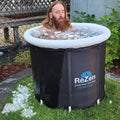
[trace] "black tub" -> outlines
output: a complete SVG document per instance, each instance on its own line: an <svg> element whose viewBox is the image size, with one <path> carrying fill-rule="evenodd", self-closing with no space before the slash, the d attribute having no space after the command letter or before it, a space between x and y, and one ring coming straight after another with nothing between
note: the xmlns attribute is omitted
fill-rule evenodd
<svg viewBox="0 0 120 120"><path fill-rule="evenodd" d="M94 37L87 38L76 40L49 40L39 39L32 36L31 31L38 29L40 26L27 30L24 35L25 40L31 44L30 46L31 53L32 67L34 82L35 97L40 101L41 100L49 107L62 107L85 108L89 107L93 105L103 99L105 94L104 90L105 80L104 78L105 72L104 68L105 64L105 42L110 36L110 30L105 27L100 25L87 23L72 23L73 26L80 27L87 27L90 29L95 29L102 32L102 34Z"/></svg>

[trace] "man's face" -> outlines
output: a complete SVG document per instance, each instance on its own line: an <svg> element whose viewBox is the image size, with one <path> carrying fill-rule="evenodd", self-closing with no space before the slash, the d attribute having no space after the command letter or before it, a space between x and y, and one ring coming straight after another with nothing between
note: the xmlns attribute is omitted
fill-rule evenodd
<svg viewBox="0 0 120 120"><path fill-rule="evenodd" d="M56 21L60 22L64 20L65 16L65 12L64 8L62 4L57 4L52 8L52 12L49 14L51 19L52 18L54 17L56 20Z"/></svg>
<svg viewBox="0 0 120 120"><path fill-rule="evenodd" d="M51 19L53 24L53 28L55 28L57 30L63 31L68 30L70 26L69 24L70 20L66 17L65 11L66 12L63 5L58 3L59 4L57 4L53 7L51 13L50 11L49 16Z"/></svg>

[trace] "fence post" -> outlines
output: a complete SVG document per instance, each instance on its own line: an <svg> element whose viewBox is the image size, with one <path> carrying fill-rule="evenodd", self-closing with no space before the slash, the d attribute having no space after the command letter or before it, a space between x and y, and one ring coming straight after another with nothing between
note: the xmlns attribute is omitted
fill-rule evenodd
<svg viewBox="0 0 120 120"><path fill-rule="evenodd" d="M5 42L8 41L9 41L9 29L8 28L4 28L4 34Z"/></svg>
<svg viewBox="0 0 120 120"><path fill-rule="evenodd" d="M19 35L18 30L18 26L14 27L13 26L14 37L14 41L15 43L19 43Z"/></svg>

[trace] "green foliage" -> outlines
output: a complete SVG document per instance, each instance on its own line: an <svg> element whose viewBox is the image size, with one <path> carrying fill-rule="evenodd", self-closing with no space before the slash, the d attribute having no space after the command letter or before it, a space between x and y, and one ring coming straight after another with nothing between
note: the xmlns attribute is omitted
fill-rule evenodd
<svg viewBox="0 0 120 120"><path fill-rule="evenodd" d="M6 59L5 59L1 57L0 60L0 65L10 65L12 61L11 60L8 56Z"/></svg>
<svg viewBox="0 0 120 120"><path fill-rule="evenodd" d="M111 37L110 37L108 41L107 39L106 46L106 63L107 65L105 66L109 67L110 65L110 68L113 64L113 60L118 59L119 59L120 55L120 11L118 11L113 8L108 7L106 8L111 9L111 12L109 16L107 15L106 15L102 17L100 17L101 21L100 21L101 23L106 25L111 31ZM120 1L116 1L119 3L118 6L120 3Z"/></svg>
<svg viewBox="0 0 120 120"><path fill-rule="evenodd" d="M99 17L99 20L95 19L95 16L93 15L89 16L91 15L86 14L86 12L81 12L75 11L75 13L80 15L80 17L79 18L73 17L73 21L76 22L92 22L96 23L101 24L109 28L111 32L111 38L110 36L109 40L106 41L106 57L105 64L106 62L106 67L112 67L113 65L113 60L118 59L120 58L120 11L118 10L120 7L120 1L116 1L118 6L117 6L116 10L115 8L106 7L106 8L111 10L111 13L108 15L104 15L103 17Z"/></svg>
<svg viewBox="0 0 120 120"><path fill-rule="evenodd" d="M73 11L78 15L80 16L78 17L77 18L73 16L73 21L78 23L85 22L90 22L88 23L92 22L93 23L97 21L95 18L95 15L94 14L90 15L85 12Z"/></svg>
<svg viewBox="0 0 120 120"><path fill-rule="evenodd" d="M26 67L30 67L31 66L31 62L30 51L29 50L25 50L24 52L24 50L20 50L16 57L15 58L14 62L19 65L25 65Z"/></svg>

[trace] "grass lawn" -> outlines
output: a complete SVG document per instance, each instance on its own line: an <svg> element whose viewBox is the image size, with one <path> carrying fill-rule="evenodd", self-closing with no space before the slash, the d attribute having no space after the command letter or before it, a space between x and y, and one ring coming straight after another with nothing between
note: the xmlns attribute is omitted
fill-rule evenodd
<svg viewBox="0 0 120 120"><path fill-rule="evenodd" d="M44 105L40 105L40 104L34 97L33 83L33 79L32 76L29 77L22 80L14 87L12 92L10 93L5 105L1 111L0 112L0 120L120 120L120 82L119 82L106 78L106 86L105 97L101 102L99 105L94 105L94 106L84 110L80 109L73 110L69 113L68 111L61 108L55 109L51 109L47 107ZM7 108L7 104L12 106L11 107L12 108ZM15 106L15 102L20 105L16 106ZM8 109L13 110L11 113ZM13 106L16 109L12 109ZM17 98L19 98L20 99L18 101ZM31 113L31 116L28 115ZM24 98L26 99L21 99ZM109 102L111 101L112 103ZM19 97L18 96L19 93ZM5 108L6 106L6 110Z"/></svg>

